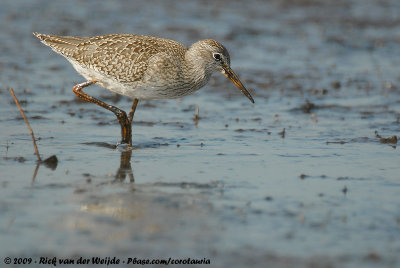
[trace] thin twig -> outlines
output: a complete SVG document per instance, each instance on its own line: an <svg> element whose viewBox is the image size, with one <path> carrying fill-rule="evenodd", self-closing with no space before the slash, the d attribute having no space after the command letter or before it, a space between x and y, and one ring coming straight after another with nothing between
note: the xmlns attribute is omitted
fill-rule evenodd
<svg viewBox="0 0 400 268"><path fill-rule="evenodd" d="M32 178L32 182L31 185L33 186L34 183L38 172L39 168L41 164L40 160L36 165Z"/></svg>
<svg viewBox="0 0 400 268"><path fill-rule="evenodd" d="M37 156L39 162L41 162L42 161L40 157L40 156L36 143L33 131L27 119L15 94L12 88L9 88L9 89L11 93L12 94L17 106L18 107L23 118L29 130L32 137L33 145L34 145L35 153Z"/></svg>

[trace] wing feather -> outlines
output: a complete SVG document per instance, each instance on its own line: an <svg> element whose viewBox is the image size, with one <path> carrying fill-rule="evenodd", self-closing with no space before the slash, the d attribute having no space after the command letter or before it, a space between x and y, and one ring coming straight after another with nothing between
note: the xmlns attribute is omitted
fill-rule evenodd
<svg viewBox="0 0 400 268"><path fill-rule="evenodd" d="M86 68L91 68L107 76L118 80L121 82L135 82L142 78L148 67L148 62L152 56L162 53L166 53L173 58L179 60L183 60L187 48L181 43L171 40L148 36L128 34L115 34L92 37L59 36L34 33L43 43L51 47L53 50L67 58L75 61Z"/></svg>

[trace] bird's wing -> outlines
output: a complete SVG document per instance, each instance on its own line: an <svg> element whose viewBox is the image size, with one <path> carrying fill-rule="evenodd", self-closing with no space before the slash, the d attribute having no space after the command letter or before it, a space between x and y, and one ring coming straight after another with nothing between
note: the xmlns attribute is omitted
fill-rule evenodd
<svg viewBox="0 0 400 268"><path fill-rule="evenodd" d="M69 59L73 60L87 68L91 68L107 76L112 77L122 82L132 82L140 80L143 76L148 66L148 60L153 56L161 52L166 53L173 57L182 58L183 60L186 51L186 47L180 43L172 40L154 37L129 34L116 34L92 37L82 37L60 36L38 34L34 34L41 39L43 43L49 46L58 53Z"/></svg>

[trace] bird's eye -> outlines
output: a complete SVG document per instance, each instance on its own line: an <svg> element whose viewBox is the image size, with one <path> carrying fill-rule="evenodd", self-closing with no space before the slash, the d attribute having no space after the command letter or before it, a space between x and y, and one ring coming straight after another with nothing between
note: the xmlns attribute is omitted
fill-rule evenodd
<svg viewBox="0 0 400 268"><path fill-rule="evenodd" d="M222 58L220 54L218 53L213 53L213 56L216 61L218 61L222 60Z"/></svg>

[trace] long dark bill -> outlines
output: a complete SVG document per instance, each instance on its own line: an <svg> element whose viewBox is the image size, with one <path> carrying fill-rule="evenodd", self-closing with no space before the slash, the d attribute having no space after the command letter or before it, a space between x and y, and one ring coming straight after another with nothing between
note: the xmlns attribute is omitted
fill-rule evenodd
<svg viewBox="0 0 400 268"><path fill-rule="evenodd" d="M232 81L242 92L253 104L254 102L254 100L248 91L241 82L238 77L229 66L224 66L224 71L225 71L224 75Z"/></svg>

